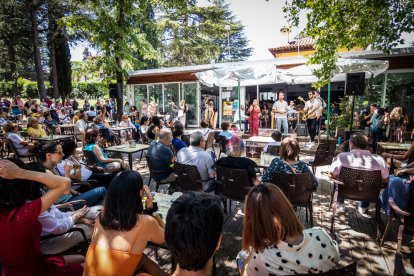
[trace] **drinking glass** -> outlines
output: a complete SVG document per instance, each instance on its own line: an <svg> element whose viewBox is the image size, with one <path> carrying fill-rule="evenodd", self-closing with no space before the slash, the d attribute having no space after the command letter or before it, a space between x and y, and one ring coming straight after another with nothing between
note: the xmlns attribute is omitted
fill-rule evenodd
<svg viewBox="0 0 414 276"><path fill-rule="evenodd" d="M255 145L253 142L250 146L250 150L251 158L254 158L255 149Z"/></svg>

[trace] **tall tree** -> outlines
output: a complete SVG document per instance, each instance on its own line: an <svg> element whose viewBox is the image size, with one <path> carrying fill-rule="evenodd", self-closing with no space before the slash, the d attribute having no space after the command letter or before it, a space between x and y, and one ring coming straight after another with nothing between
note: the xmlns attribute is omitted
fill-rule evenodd
<svg viewBox="0 0 414 276"><path fill-rule="evenodd" d="M392 48L405 42L401 37L402 33L406 32L410 33L414 31L414 1L406 0L374 0L370 1L350 0L345 1L329 0L297 0L286 2L284 9L287 18L292 26L298 26L300 11L306 11L307 22L302 34L313 37L316 42L314 55L308 61L313 64L322 64L321 70L316 70L315 75L319 78L318 86L322 86L327 83L336 67L337 51L338 48L346 48L350 49L357 46L365 48L370 45L374 49L381 50L387 52Z"/></svg>
<svg viewBox="0 0 414 276"><path fill-rule="evenodd" d="M248 42L243 33L243 25L234 16L229 9L229 5L223 0L213 0L210 5L204 6L198 6L196 0L188 0L183 8L179 9L166 9L161 17L162 41L165 64L169 66L175 66L199 64L209 63L211 59L217 59L221 61L242 60L249 56L252 50L248 46Z"/></svg>

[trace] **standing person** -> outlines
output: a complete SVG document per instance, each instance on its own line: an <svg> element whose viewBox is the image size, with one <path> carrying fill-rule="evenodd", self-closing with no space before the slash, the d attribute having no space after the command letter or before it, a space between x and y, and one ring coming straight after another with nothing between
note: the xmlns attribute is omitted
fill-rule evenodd
<svg viewBox="0 0 414 276"><path fill-rule="evenodd" d="M123 108L123 114L126 115L130 115L131 107L128 101L126 101Z"/></svg>
<svg viewBox="0 0 414 276"><path fill-rule="evenodd" d="M258 104L258 101L255 99L249 109L249 111L250 115L248 121L249 119L250 136L258 136L259 134L259 120L260 108Z"/></svg>
<svg viewBox="0 0 414 276"><path fill-rule="evenodd" d="M85 99L83 107L84 110L89 110L91 105L90 104L88 100L89 99Z"/></svg>
<svg viewBox="0 0 414 276"><path fill-rule="evenodd" d="M157 104L153 101L149 104L148 111L151 117L156 116L157 114Z"/></svg>
<svg viewBox="0 0 414 276"><path fill-rule="evenodd" d="M240 109L241 120L239 116L239 112L237 109L234 116L233 121L234 124L238 124L239 122L243 124L244 128L243 132L244 130L245 134L248 130L248 120L249 116L245 115L246 111L245 105L243 103L240 108L241 110Z"/></svg>
<svg viewBox="0 0 414 276"><path fill-rule="evenodd" d="M185 100L182 100L180 103L179 107L180 109L178 113L178 118L182 125L185 127L186 123L186 115L188 108L186 103Z"/></svg>
<svg viewBox="0 0 414 276"><path fill-rule="evenodd" d="M283 134L288 134L288 130L287 113L289 111L287 102L284 100L285 96L283 91L279 91L278 96L278 101L275 102L272 109L275 115L276 124L276 128L281 131L282 131L282 125L283 127Z"/></svg>
<svg viewBox="0 0 414 276"><path fill-rule="evenodd" d="M403 141L403 136L404 120L403 111L401 107L395 107L391 112L389 116L389 121L387 130L388 134L387 136L388 140L388 142L397 142L402 143Z"/></svg>
<svg viewBox="0 0 414 276"><path fill-rule="evenodd" d="M214 110L213 106L212 101L207 101L205 104L205 108L204 119L208 122L209 126L209 127L213 128L214 114Z"/></svg>
<svg viewBox="0 0 414 276"><path fill-rule="evenodd" d="M382 140L383 128L383 122L384 116L383 118L384 113L383 109L379 109L377 105L375 104L371 104L370 109L372 115L370 120L371 126L371 144L374 154L377 150L377 143Z"/></svg>
<svg viewBox="0 0 414 276"><path fill-rule="evenodd" d="M78 110L79 106L79 103L78 103L76 98L74 98L72 102L72 107L74 111Z"/></svg>
<svg viewBox="0 0 414 276"><path fill-rule="evenodd" d="M304 111L307 119L306 120L309 136L310 134L310 141L311 141L308 147L314 147L315 145L315 137L317 133L318 121L318 116L321 112L322 107L320 106L320 102L315 99L315 91L309 91L308 93L309 99L305 104L305 106Z"/></svg>
<svg viewBox="0 0 414 276"><path fill-rule="evenodd" d="M141 100L140 106L141 114L141 118L145 116L149 117L148 116L148 106L145 100Z"/></svg>

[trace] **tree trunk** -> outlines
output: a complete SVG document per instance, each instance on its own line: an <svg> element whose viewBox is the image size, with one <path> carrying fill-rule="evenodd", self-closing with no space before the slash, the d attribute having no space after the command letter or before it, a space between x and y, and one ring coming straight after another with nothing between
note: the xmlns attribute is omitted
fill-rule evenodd
<svg viewBox="0 0 414 276"><path fill-rule="evenodd" d="M59 96L58 83L57 71L56 66L57 68L56 61L56 53L55 49L54 32L53 28L49 28L49 32L50 38L49 36L50 42L50 57L51 73L51 77L53 89L53 97L54 99L58 99L60 95ZM51 23L51 21L50 20L49 23L49 27Z"/></svg>
<svg viewBox="0 0 414 276"><path fill-rule="evenodd" d="M122 63L122 59L119 55L121 51L120 49L115 49L115 60L118 68L116 73L117 83L118 98L117 101L117 114L119 119L123 112L123 80ZM119 3L119 9L118 28L123 30L124 26L124 11L125 5L124 0L120 0Z"/></svg>
<svg viewBox="0 0 414 276"><path fill-rule="evenodd" d="M37 19L37 12L38 8L32 6L31 9L32 32L33 39L34 53L35 66L39 96L40 99L45 99L47 95L46 96L46 91L44 82L44 78L43 73L41 61L40 50L39 35Z"/></svg>
<svg viewBox="0 0 414 276"><path fill-rule="evenodd" d="M10 76L13 81L12 93L14 98L17 96L18 92L17 81L18 77L17 66L16 55L15 51L14 46L11 42L7 43L8 57L9 64L10 68Z"/></svg>

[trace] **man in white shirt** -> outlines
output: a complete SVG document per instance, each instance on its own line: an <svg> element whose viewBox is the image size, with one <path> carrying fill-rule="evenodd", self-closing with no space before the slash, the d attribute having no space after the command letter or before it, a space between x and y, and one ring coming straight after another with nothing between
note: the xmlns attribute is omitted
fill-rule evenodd
<svg viewBox="0 0 414 276"><path fill-rule="evenodd" d="M282 131L282 125L283 127L283 134L288 134L288 124L287 119L288 105L287 103L284 99L285 96L283 91L279 91L278 96L278 101L275 102L272 109L275 114L276 124L276 128L281 131Z"/></svg>
<svg viewBox="0 0 414 276"><path fill-rule="evenodd" d="M314 140L315 142L315 137L317 133L318 124L318 120L320 116L322 111L322 107L320 101L316 99L316 92L312 90L308 92L308 95L309 99L305 104L305 106L304 111L307 119L306 122L311 141L309 145L309 147L314 147L315 145Z"/></svg>
<svg viewBox="0 0 414 276"><path fill-rule="evenodd" d="M83 111L81 111L80 119L76 122L74 129L74 132L76 137L78 141L83 141L86 129L87 129L88 125L87 120L87 116L85 112Z"/></svg>
<svg viewBox="0 0 414 276"><path fill-rule="evenodd" d="M337 179L340 173L341 168L345 167L370 171L377 170L381 171L382 179L384 183L388 182L389 173L388 168L384 159L380 155L372 154L369 150L369 144L368 140L366 136L360 133L356 133L351 135L349 142L350 152L343 152L339 154L333 161L330 167L330 176L335 179ZM369 203L361 202L359 206L358 211L362 214L366 213ZM338 201L343 203L343 199L338 199ZM342 210L344 206L340 206Z"/></svg>
<svg viewBox="0 0 414 276"><path fill-rule="evenodd" d="M234 124L238 124L239 120L244 126L244 132L246 132L248 128L248 120L249 116L245 115L245 105L241 105L240 110L241 119L240 121L239 114L239 110L237 109L234 116L233 122Z"/></svg>
<svg viewBox="0 0 414 276"><path fill-rule="evenodd" d="M214 169L213 170L214 162L212 156L204 150L206 140L201 132L197 131L190 136L190 147L183 148L178 152L177 157L177 162L182 164L189 165L193 165L197 166L199 172L202 180L203 181L202 186L203 191L210 192L214 190L216 184L215 180L209 180L209 178L213 178L217 175Z"/></svg>

